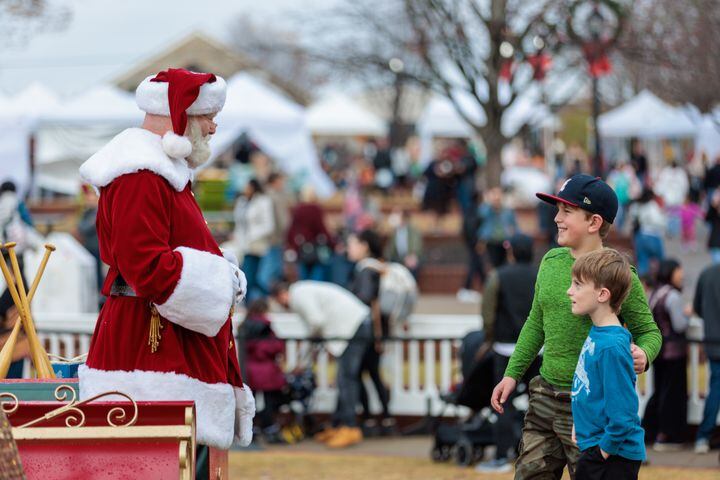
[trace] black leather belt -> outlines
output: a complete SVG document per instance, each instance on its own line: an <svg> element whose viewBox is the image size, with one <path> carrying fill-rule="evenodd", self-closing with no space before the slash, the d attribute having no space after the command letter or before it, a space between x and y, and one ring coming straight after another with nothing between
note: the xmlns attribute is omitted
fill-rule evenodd
<svg viewBox="0 0 720 480"><path fill-rule="evenodd" d="M137 293L127 283L122 276L118 274L111 287L110 291L110 295L113 296L138 297Z"/></svg>

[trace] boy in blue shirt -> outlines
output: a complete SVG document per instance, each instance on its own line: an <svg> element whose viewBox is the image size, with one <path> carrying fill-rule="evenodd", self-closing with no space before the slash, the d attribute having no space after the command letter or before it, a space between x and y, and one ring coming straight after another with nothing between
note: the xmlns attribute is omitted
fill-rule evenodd
<svg viewBox="0 0 720 480"><path fill-rule="evenodd" d="M638 399L635 388L636 377L631 352L631 335L621 324L617 314L631 287L632 277L630 265L626 258L615 250L605 248L583 255L577 259L572 270L572 283L567 293L571 301L573 315L590 315L593 325L583 346L574 375L572 389L573 439L581 452L577 465L576 480L610 479L615 480L637 480L641 463L645 458L644 434L638 413Z"/></svg>

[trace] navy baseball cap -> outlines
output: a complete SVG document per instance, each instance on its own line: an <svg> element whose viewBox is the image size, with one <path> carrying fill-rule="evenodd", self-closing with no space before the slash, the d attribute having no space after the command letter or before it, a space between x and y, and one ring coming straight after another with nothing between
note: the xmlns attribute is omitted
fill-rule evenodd
<svg viewBox="0 0 720 480"><path fill-rule="evenodd" d="M543 201L553 204L562 203L585 210L591 213L600 215L604 220L612 224L616 216L618 208L618 199L616 194L612 188L600 178L585 174L577 174L565 181L557 195L541 193L536 193L536 196Z"/></svg>

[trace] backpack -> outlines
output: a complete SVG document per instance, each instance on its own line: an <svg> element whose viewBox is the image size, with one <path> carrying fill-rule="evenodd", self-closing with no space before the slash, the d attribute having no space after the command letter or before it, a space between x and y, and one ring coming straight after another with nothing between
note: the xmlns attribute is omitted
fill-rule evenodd
<svg viewBox="0 0 720 480"><path fill-rule="evenodd" d="M380 273L379 300L380 313L388 317L392 326L396 321L405 322L414 309L418 296L418 290L417 283L411 272L403 264L392 262L384 262L371 258L367 258L358 263L359 268L372 268Z"/></svg>

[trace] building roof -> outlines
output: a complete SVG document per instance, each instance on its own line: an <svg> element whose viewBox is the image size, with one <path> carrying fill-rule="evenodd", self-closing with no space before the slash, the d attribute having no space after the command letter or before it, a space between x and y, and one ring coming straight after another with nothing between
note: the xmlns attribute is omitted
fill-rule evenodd
<svg viewBox="0 0 720 480"><path fill-rule="evenodd" d="M111 81L123 90L132 91L148 76L169 68L185 68L197 71L211 72L219 75L227 79L240 71L249 71L272 83L301 104L306 104L309 96L293 85L264 70L252 60L233 50L219 41L200 31L196 31L141 61L128 71Z"/></svg>

